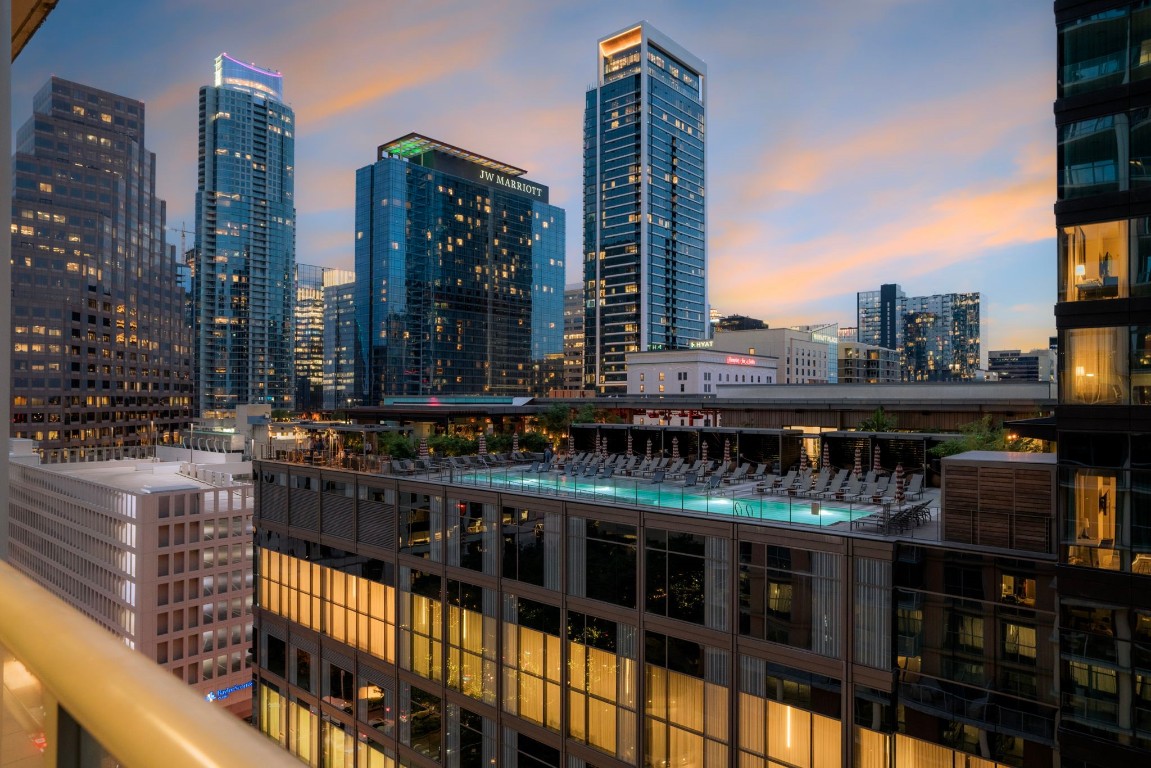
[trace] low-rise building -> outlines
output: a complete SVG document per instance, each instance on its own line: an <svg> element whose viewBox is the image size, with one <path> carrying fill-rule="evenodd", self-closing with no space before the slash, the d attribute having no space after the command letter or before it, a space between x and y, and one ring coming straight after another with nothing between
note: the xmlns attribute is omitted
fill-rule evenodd
<svg viewBox="0 0 1151 768"><path fill-rule="evenodd" d="M719 385L737 383L755 385L776 383L778 373L778 359L764 355L746 355L703 349L688 349L627 354L627 394L657 396L681 395L714 396Z"/></svg>
<svg viewBox="0 0 1151 768"><path fill-rule="evenodd" d="M900 355L898 351L860 342L840 340L838 348L838 384L865 384L896 383L901 380Z"/></svg>

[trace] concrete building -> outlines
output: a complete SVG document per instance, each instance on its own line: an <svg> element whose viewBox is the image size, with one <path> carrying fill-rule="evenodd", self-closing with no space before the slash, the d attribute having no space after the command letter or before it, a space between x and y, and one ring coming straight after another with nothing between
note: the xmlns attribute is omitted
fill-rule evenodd
<svg viewBox="0 0 1151 768"><path fill-rule="evenodd" d="M14 440L9 467L9 562L44 587L213 701L244 717L251 708L252 580L252 511L251 463L229 454L160 447L158 458L100 460L94 450L87 461L41 464L29 441Z"/></svg>
<svg viewBox="0 0 1151 768"><path fill-rule="evenodd" d="M900 357L898 351L859 342L840 340L838 347L838 384L861 384L896 383L901 381Z"/></svg>
<svg viewBox="0 0 1151 768"><path fill-rule="evenodd" d="M193 416L192 338L184 319L184 293L178 281L176 257L165 241L165 203L156 196L156 156L145 147L145 105L140 101L54 77L35 96L32 116L18 131L12 178L11 291L5 298L11 331L11 435L36 441L44 448L83 451L91 448L179 442Z"/></svg>
<svg viewBox="0 0 1151 768"><path fill-rule="evenodd" d="M786 328L766 328L761 330L753 330L718 332L711 341L709 348L720 351L753 356L760 355L776 358L779 362L778 383L786 384L809 383L833 383L832 374L836 366L834 347L839 343L837 337L832 341L832 336L815 331Z"/></svg>
<svg viewBox="0 0 1151 768"><path fill-rule="evenodd" d="M1056 366L1056 352L1049 347L1035 349L1025 352L1018 350L993 350L988 352L988 371L996 374L1000 380L1054 381Z"/></svg>
<svg viewBox="0 0 1151 768"><path fill-rule="evenodd" d="M584 118L584 191L585 387L603 394L625 392L627 385L625 358L628 353L687 348L690 342L709 338L706 237L706 67L702 61L644 21L601 39L597 46L595 85L586 94Z"/></svg>

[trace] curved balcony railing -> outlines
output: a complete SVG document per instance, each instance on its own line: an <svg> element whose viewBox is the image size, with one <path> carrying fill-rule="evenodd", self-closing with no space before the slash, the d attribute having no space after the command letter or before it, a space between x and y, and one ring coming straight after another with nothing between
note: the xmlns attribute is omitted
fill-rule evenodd
<svg viewBox="0 0 1151 768"><path fill-rule="evenodd" d="M0 742L0 764L28 766L78 765L81 752L89 758L94 747L127 768L163 764L169 768L298 765L298 761L235 716L204 701L202 697L145 656L128 648L119 640L6 563L0 562L0 707L5 736Z"/></svg>

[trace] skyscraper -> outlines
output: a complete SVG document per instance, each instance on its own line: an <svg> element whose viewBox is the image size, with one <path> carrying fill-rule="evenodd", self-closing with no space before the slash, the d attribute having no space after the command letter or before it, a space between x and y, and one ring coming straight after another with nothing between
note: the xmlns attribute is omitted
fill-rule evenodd
<svg viewBox="0 0 1151 768"><path fill-rule="evenodd" d="M33 115L19 130L14 165L12 220L12 436L34 439L44 449L134 445L150 441L177 442L192 417L192 338L186 327L174 253L164 243L166 204L155 195L156 158L145 146L145 110L143 102L54 77L35 95Z"/></svg>
<svg viewBox="0 0 1151 768"><path fill-rule="evenodd" d="M1062 706L1058 734L1064 764L1085 768L1147 764L1151 740L1151 438L1151 225L1151 9L1146 2L1092 2L1057 0L1054 5L1058 34L1058 88L1055 106L1059 171L1055 212L1058 236L1056 325L1058 330L1059 404L1056 409L1060 492L1058 504L1059 680Z"/></svg>
<svg viewBox="0 0 1151 768"><path fill-rule="evenodd" d="M351 271L313 265L297 264L295 270L296 305L295 310L295 364L296 382L295 407L299 410L318 410L323 408L324 371L325 305L325 288L350 282L355 279Z"/></svg>
<svg viewBox="0 0 1151 768"><path fill-rule="evenodd" d="M276 408L292 408L295 390L293 329L294 285L294 113L283 101L281 74L242 63L222 53L215 61L215 85L200 88L198 187L196 197L196 246L199 262L196 273L199 410L204 417L234 410L237 405L266 402Z"/></svg>
<svg viewBox="0 0 1151 768"><path fill-rule="evenodd" d="M584 193L585 387L603 392L626 391L625 354L640 351L687 348L690 341L708 338L705 178L705 64L644 21L598 41L596 86L587 91L584 124Z"/></svg>
<svg viewBox="0 0 1151 768"><path fill-rule="evenodd" d="M357 391L364 404L376 404L386 395L529 394L533 385L533 368L563 351L564 211L548 203L548 188L525 178L523 170L458 147L413 133L378 147L378 161L356 171L356 308L364 377Z"/></svg>

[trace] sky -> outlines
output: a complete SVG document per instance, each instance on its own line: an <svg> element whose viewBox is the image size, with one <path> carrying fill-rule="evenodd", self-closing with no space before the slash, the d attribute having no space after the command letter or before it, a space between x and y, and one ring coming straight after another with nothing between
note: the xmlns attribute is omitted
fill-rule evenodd
<svg viewBox="0 0 1151 768"><path fill-rule="evenodd" d="M667 0L275 0L84 0L60 3L12 67L12 131L30 117L33 94L53 75L144 101L146 106L146 146L157 155L157 193L167 201L168 242L180 246L182 229L194 229L199 87L212 83L214 58L221 52L283 73L285 100L296 112L297 263L353 268L355 169L374 162L378 145L414 131L527 170L527 178L550 187L551 203L567 210L567 281L580 282L583 94L596 80L597 40L644 19L707 63L707 176L709 301L722 314L744 314L776 326L830 322L855 326L856 293L897 282L909 296L976 291L982 294L983 350L1045 347L1055 328L1055 28L1050 2L989 0Z"/></svg>

